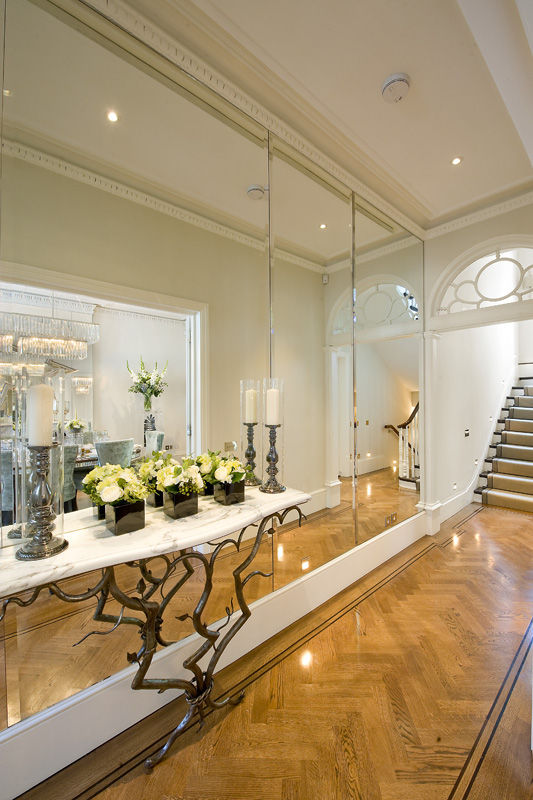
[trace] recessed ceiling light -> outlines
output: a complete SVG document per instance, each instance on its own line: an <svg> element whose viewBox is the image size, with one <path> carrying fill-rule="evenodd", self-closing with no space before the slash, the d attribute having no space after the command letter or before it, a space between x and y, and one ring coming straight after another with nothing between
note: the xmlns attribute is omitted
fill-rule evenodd
<svg viewBox="0 0 533 800"><path fill-rule="evenodd" d="M12 93L10 89L6 88L3 89L3 94L6 98L7 97L11 96Z"/></svg>
<svg viewBox="0 0 533 800"><path fill-rule="evenodd" d="M462 157L456 156L451 160L451 164L455 166L456 166L462 163L463 159Z"/></svg>
<svg viewBox="0 0 533 800"><path fill-rule="evenodd" d="M109 110L107 114L107 118L110 122L114 123L118 121L118 115L116 111L112 110Z"/></svg>
<svg viewBox="0 0 533 800"><path fill-rule="evenodd" d="M323 230L327 228L327 225L325 223L321 223L319 227Z"/></svg>

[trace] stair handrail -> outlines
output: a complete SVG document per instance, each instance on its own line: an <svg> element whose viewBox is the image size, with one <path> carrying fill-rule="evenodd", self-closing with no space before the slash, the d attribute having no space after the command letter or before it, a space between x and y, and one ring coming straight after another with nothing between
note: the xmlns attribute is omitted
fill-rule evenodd
<svg viewBox="0 0 533 800"><path fill-rule="evenodd" d="M419 402L417 402L417 403L408 419L408 420L403 423L398 425L398 428L401 429L407 428L410 423L411 423L418 412L419 410ZM387 427L392 427L390 426L384 426Z"/></svg>

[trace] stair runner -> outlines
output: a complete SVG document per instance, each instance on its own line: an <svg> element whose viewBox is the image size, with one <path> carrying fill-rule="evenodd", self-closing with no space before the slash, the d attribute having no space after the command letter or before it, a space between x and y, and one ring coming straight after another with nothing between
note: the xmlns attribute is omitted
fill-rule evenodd
<svg viewBox="0 0 533 800"><path fill-rule="evenodd" d="M533 511L533 385L513 386L513 392L524 392L508 398L509 405L502 410L502 417L498 422L504 426L494 433L499 442L491 447L491 457L486 458L491 470L483 473L479 476L486 481L486 486L481 486L474 491L480 495L483 504L523 511ZM521 378L518 380L533 382L533 378Z"/></svg>

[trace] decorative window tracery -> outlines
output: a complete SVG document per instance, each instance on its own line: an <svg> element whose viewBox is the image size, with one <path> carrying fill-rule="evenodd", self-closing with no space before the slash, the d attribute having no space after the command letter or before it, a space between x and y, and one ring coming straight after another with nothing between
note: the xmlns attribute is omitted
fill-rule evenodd
<svg viewBox="0 0 533 800"><path fill-rule="evenodd" d="M474 310L502 304L533 299L533 248L519 248L511 250L497 250L474 261L461 271L446 289L438 306L437 313L441 315L456 313L461 311Z"/></svg>
<svg viewBox="0 0 533 800"><path fill-rule="evenodd" d="M355 315L352 310L352 304L349 297L339 309L335 318L332 331L333 335L349 334L353 321L361 328L367 328L404 323L419 320L419 305L417 299L406 287L391 283L385 283L373 286L359 293L354 292L355 306Z"/></svg>

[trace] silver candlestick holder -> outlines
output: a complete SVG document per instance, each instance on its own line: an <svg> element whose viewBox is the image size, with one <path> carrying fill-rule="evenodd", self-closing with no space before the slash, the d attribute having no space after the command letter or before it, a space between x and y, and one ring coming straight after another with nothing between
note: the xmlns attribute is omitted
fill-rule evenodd
<svg viewBox="0 0 533 800"><path fill-rule="evenodd" d="M16 558L23 561L47 558L60 552L68 547L68 541L60 537L53 536L56 515L53 509L53 493L48 482L50 470L50 455L52 448L59 446L54 444L50 446L29 446L30 458L30 477L31 491L29 499L29 519L26 529L27 533L31 536L16 553Z"/></svg>
<svg viewBox="0 0 533 800"><path fill-rule="evenodd" d="M247 430L247 447L245 451L245 471L245 486L257 486L261 485L261 481L255 474L256 462L255 464L256 452L254 445L254 428L258 423L254 422L252 423L243 423Z"/></svg>
<svg viewBox="0 0 533 800"><path fill-rule="evenodd" d="M278 452L276 448L277 430L281 425L277 424L275 425L265 425L269 430L269 451L266 458L268 464L267 471L268 477L260 487L260 491L267 493L277 493L285 491L286 487L280 484L276 477L278 470L277 464L279 460Z"/></svg>

